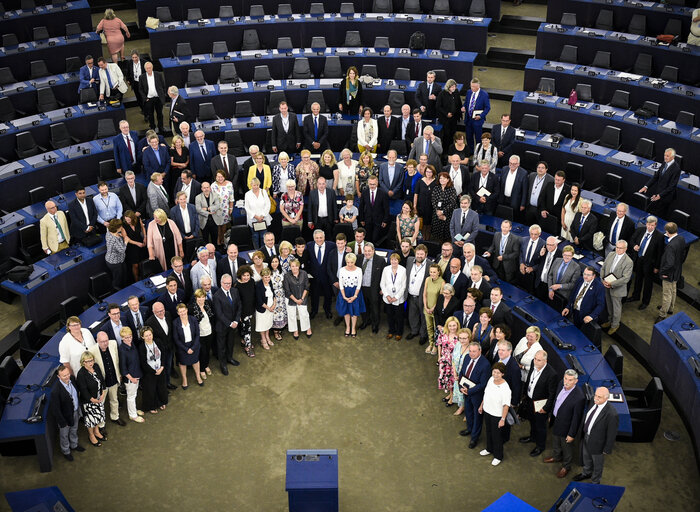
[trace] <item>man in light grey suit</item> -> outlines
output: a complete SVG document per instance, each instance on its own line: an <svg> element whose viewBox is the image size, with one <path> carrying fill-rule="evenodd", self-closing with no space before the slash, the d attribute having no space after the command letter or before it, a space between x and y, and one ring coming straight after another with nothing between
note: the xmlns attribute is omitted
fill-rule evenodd
<svg viewBox="0 0 700 512"><path fill-rule="evenodd" d="M428 157L428 163L434 166L437 171L441 168L441 157L443 150L442 143L439 137L434 136L434 130L432 126L426 126L423 131L423 135L415 138L408 158L418 160L421 154L426 154Z"/></svg>
<svg viewBox="0 0 700 512"><path fill-rule="evenodd" d="M406 264L407 272L406 301L408 301L408 312L410 332L407 338L409 340L419 336L419 343L422 345L428 341L427 328L424 311L423 298L423 291L426 277L428 276L428 268L432 262L427 256L427 247L420 243L416 248L414 257L409 257Z"/></svg>
<svg viewBox="0 0 700 512"><path fill-rule="evenodd" d="M463 194L460 199L460 208L453 211L450 223L450 231L452 242L455 247L455 256L461 255L463 247L465 243L474 243L478 233L479 215L474 211L470 209L471 201L471 197L467 194Z"/></svg>
<svg viewBox="0 0 700 512"><path fill-rule="evenodd" d="M169 203L169 196L163 185L163 174L155 171L151 176L151 181L147 188L147 196L148 200L147 205L147 211L149 218L153 218L153 212L157 209L161 209L167 212L170 210Z"/></svg>
<svg viewBox="0 0 700 512"><path fill-rule="evenodd" d="M400 199L403 184L404 170L402 165L396 163L397 157L397 153L394 149L387 152L387 162L380 165L379 174L379 188L387 193L390 199Z"/></svg>
<svg viewBox="0 0 700 512"><path fill-rule="evenodd" d="M491 265L496 272L499 278L504 279L509 282L513 282L517 272L521 241L520 237L511 233L512 222L506 219L501 222L501 232L495 233L491 245L483 255L486 258L493 258Z"/></svg>
<svg viewBox="0 0 700 512"><path fill-rule="evenodd" d="M555 259L550 268L547 278L548 292L550 301L554 299L555 292L558 292L563 297L565 302L567 301L575 284L581 275L581 268L577 262L573 261L574 249L571 245L566 245L563 250L561 258Z"/></svg>
<svg viewBox="0 0 700 512"><path fill-rule="evenodd" d="M224 213L219 195L211 191L211 185L207 182L203 182L201 185L202 192L195 197L195 206L202 235L203 242L206 243L210 242L216 244L218 240L218 225L224 224Z"/></svg>
<svg viewBox="0 0 700 512"><path fill-rule="evenodd" d="M607 322L600 325L604 328L611 327L607 334L611 335L618 330L620 322L622 307L622 298L627 296L627 285L632 276L633 268L633 260L626 254L628 243L624 240L617 240L614 252L610 252L606 257L601 270L601 277L605 292L607 309L611 319Z"/></svg>

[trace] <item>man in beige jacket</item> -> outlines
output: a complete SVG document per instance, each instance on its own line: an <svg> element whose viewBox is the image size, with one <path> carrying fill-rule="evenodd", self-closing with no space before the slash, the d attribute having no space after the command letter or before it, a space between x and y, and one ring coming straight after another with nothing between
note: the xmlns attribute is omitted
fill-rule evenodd
<svg viewBox="0 0 700 512"><path fill-rule="evenodd" d="M45 203L47 214L41 219L39 224L42 249L47 254L51 254L68 248L70 241L70 234L65 213L59 210L54 202L50 200Z"/></svg>

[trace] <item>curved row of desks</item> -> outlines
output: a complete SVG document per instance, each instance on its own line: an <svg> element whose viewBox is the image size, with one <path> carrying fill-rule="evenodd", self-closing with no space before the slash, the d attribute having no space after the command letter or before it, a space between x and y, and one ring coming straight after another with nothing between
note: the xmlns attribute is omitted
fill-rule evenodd
<svg viewBox="0 0 700 512"><path fill-rule="evenodd" d="M63 5L54 5L50 3L46 5L40 5L31 10L11 9L7 1L3 2L6 10L4 14L0 19L0 34L6 34L11 33L15 34L20 42L33 41L33 27L45 26L51 37L60 37L65 35L65 24L70 23L78 23L82 32L88 32L93 30L90 8L87 0L76 0L67 2Z"/></svg>

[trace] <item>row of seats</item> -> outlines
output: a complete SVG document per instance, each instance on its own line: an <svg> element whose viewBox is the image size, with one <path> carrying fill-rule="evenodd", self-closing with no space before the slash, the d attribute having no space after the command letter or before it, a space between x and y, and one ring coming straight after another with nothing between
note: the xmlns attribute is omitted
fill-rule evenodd
<svg viewBox="0 0 700 512"><path fill-rule="evenodd" d="M33 11L37 7L37 3L33 0L20 0L20 11ZM47 0L46 2L42 2L48 5L58 6L67 4L67 0ZM4 4L0 3L0 15L3 15L5 12Z"/></svg>
<svg viewBox="0 0 700 512"><path fill-rule="evenodd" d="M46 86L36 90L36 113L45 113L65 107L63 103L57 100L51 87ZM15 109L10 97L0 97L0 122L9 122L27 116L28 113Z"/></svg>
<svg viewBox="0 0 700 512"><path fill-rule="evenodd" d="M372 13L389 13L393 12L392 0L374 0L372 9ZM485 0L472 0L469 10L469 16L482 17L486 15ZM431 13L438 15L452 15L453 13L450 9L449 0L436 0ZM423 14L420 4L420 0L406 0L402 12L408 14ZM156 17L163 23L175 21L168 6L161 6L156 8ZM200 8L188 8L187 13L187 21L196 21L203 18ZM310 3L308 15L321 15L325 14L323 3ZM262 17L269 13L265 13L262 5L251 5L249 16L253 18ZM279 4L276 16L293 16L291 4ZM234 18L233 6L220 6L218 18ZM355 9L353 3L342 3L339 10L340 15L355 15Z"/></svg>
<svg viewBox="0 0 700 512"><path fill-rule="evenodd" d="M47 27L43 26L33 27L33 41L41 41L49 39L50 37ZM68 38L78 36L82 34L82 31L78 23L69 23L65 25L65 37ZM19 45L18 37L13 33L7 33L2 35L2 46L6 48Z"/></svg>
<svg viewBox="0 0 700 512"><path fill-rule="evenodd" d="M45 61L41 59L30 61L30 80L38 79L54 75L48 71L48 69ZM0 67L0 86L3 86L18 83L17 79L15 78L11 68L7 67ZM66 66L65 64L66 73L78 73L83 63L78 56L72 56L65 59Z"/></svg>
<svg viewBox="0 0 700 512"><path fill-rule="evenodd" d="M651 35L655 36L658 34L647 34L647 19L645 15L641 14L634 14L631 19L627 27L620 27L622 32L643 36ZM594 28L601 30L612 31L616 30L614 23L613 10L602 9L597 16ZM664 29L663 34L669 34L680 37L682 28L682 23L680 19L669 19L666 24ZM561 20L561 25L578 26L576 13L563 13Z"/></svg>

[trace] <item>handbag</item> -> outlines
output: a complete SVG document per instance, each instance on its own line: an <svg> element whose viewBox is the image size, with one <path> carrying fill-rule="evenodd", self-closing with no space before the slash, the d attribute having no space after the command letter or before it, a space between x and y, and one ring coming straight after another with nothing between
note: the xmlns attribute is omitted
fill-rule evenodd
<svg viewBox="0 0 700 512"><path fill-rule="evenodd" d="M105 35L104 32L100 32L100 34L101 44L105 45L107 44L107 40Z"/></svg>
<svg viewBox="0 0 700 512"><path fill-rule="evenodd" d="M160 19L153 17L147 17L146 21L145 22L145 27L148 28L153 29L157 29L160 23Z"/></svg>
<svg viewBox="0 0 700 512"><path fill-rule="evenodd" d="M578 100L577 93L575 89L572 89L569 95L567 102L568 105L572 106L576 105L576 104Z"/></svg>

